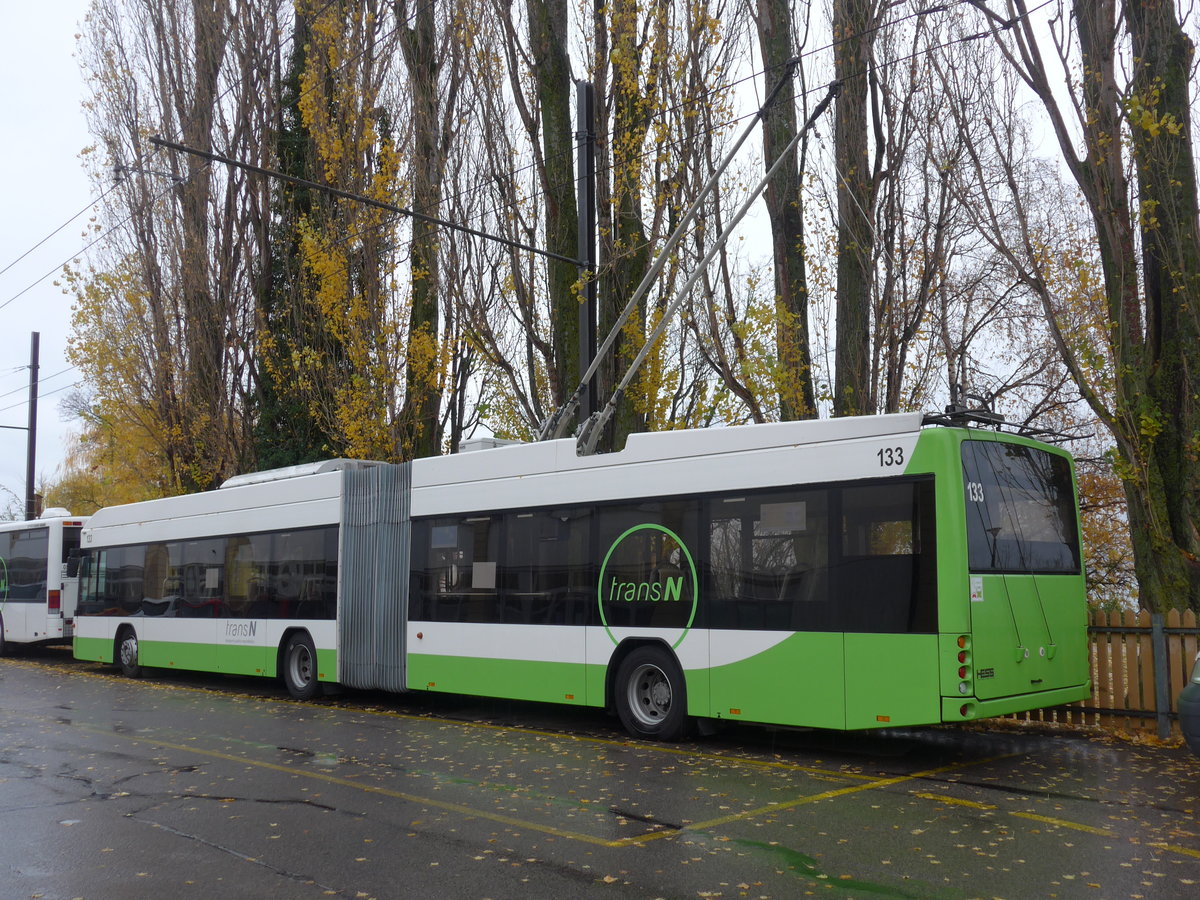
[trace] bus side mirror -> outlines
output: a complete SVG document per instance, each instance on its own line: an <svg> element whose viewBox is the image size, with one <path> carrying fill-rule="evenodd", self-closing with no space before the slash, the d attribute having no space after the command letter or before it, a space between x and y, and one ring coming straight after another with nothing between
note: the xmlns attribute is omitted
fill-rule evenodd
<svg viewBox="0 0 1200 900"><path fill-rule="evenodd" d="M78 576L80 561L80 552L79 548L71 548L68 552L67 568L66 573L66 577L70 578L74 578Z"/></svg>

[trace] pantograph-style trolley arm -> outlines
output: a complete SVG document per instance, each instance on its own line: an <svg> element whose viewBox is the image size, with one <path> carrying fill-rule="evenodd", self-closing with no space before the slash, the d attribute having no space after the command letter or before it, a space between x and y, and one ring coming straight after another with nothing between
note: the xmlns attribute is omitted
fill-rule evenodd
<svg viewBox="0 0 1200 900"><path fill-rule="evenodd" d="M772 89L752 121L737 139L680 220L596 353L574 393L545 424L539 434L539 441L564 437L572 417L578 408L582 393L598 369L600 362L611 349L624 324L665 267L667 261L696 218L705 200L714 191L722 175L774 102L783 86L794 74L799 58L795 57L788 62L786 71ZM677 310L716 254L765 188L783 161L800 140L813 126L837 94L841 83L835 81L830 84L826 95L815 108L803 126L785 148L714 242L704 258L673 299L667 310L603 408L582 423L577 439L577 452L580 456L593 454L597 443L626 389L650 350L662 335Z"/></svg>

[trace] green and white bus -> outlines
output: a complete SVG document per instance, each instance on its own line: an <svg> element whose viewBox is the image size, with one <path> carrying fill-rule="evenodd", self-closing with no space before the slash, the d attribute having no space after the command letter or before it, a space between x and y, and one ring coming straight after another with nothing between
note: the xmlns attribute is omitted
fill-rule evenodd
<svg viewBox="0 0 1200 900"><path fill-rule="evenodd" d="M119 664L131 676L144 666L283 677L294 697L312 698L324 682L362 688L435 691L613 708L634 736L677 740L695 721L712 719L842 729L957 722L1075 701L1089 696L1085 588L1072 461L1064 450L1018 435L977 428L925 427L919 413L633 435L622 452L579 457L573 439L500 447L395 465L336 462L233 479L218 491L101 510L84 532L84 588L75 642L76 657Z"/></svg>
<svg viewBox="0 0 1200 900"><path fill-rule="evenodd" d="M4 655L11 645L29 645L70 642L79 588L76 570L81 531L87 517L72 517L66 509L54 508L45 511L39 519L0 523L0 655Z"/></svg>

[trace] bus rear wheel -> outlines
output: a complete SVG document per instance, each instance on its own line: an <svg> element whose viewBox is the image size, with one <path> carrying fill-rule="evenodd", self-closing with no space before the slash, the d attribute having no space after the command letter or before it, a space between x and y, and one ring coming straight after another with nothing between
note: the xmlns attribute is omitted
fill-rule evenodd
<svg viewBox="0 0 1200 900"><path fill-rule="evenodd" d="M142 667L139 662L139 645L136 633L132 628L126 627L119 634L117 640L117 663L126 677L135 678L140 676Z"/></svg>
<svg viewBox="0 0 1200 900"><path fill-rule="evenodd" d="M616 681L616 704L618 714L625 729L633 736L649 740L676 741L686 737L688 724L685 681L682 671L671 655L664 650L654 647L644 646L633 650L619 665Z"/></svg>
<svg viewBox="0 0 1200 900"><path fill-rule="evenodd" d="M297 633L288 640L284 654L284 680L290 695L296 700L305 701L313 699L317 695L320 686L317 677L317 658L314 644L307 633Z"/></svg>

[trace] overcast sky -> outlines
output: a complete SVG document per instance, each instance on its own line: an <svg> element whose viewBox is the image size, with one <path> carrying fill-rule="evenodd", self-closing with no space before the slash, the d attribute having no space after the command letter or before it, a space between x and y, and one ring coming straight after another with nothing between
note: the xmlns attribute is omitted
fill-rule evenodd
<svg viewBox="0 0 1200 900"><path fill-rule="evenodd" d="M0 219L0 347L0 426L26 426L31 332L40 332L40 392L36 464L39 477L52 478L64 456L71 424L62 420L58 403L78 377L64 357L72 300L54 285L63 266L85 245L81 233L88 217L84 214L51 237L52 233L88 205L92 195L78 156L89 140L81 110L83 83L76 60L76 38L88 4L87 0L53 0L41 3L4 2L4 20L9 37L0 59L0 129L0 170L3 174L3 214ZM0 513L7 508L14 494L24 502L27 432L0 428ZM45 243L17 261L45 238Z"/></svg>

